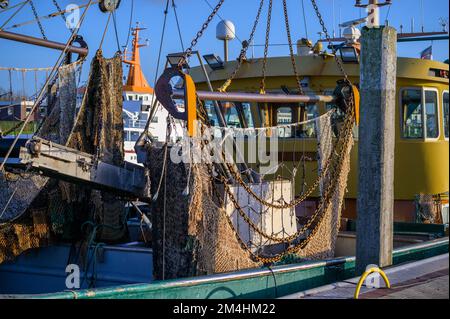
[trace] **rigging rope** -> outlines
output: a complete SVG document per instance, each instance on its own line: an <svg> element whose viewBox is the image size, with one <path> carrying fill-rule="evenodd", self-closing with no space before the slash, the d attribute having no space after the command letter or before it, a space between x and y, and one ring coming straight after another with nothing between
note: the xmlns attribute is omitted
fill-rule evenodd
<svg viewBox="0 0 450 319"><path fill-rule="evenodd" d="M121 50L119 38L117 26L116 15L116 10L115 10L110 13L112 13L114 29L115 33L116 42L118 50L117 52L121 52Z"/></svg>
<svg viewBox="0 0 450 319"><path fill-rule="evenodd" d="M160 65L163 46L164 42L167 20L169 1L171 0L167 0L164 12L164 17L162 30L159 49L157 62L155 76L154 80L154 84L155 86L159 75L159 69ZM149 126L154 117L156 113L156 109L158 106L157 100L155 100L155 94L153 94L151 103L152 107L151 115L148 120L146 125L145 132L147 134Z"/></svg>
<svg viewBox="0 0 450 319"><path fill-rule="evenodd" d="M132 24L134 12L134 0L131 0L130 18L129 23L129 27L128 31L127 40L125 46L126 49L128 46L131 35L132 29Z"/></svg>
<svg viewBox="0 0 450 319"><path fill-rule="evenodd" d="M0 11L0 14L8 11L12 9L27 3L29 1L24 1L19 3L18 3L14 5L4 8L3 7Z"/></svg>
<svg viewBox="0 0 450 319"><path fill-rule="evenodd" d="M182 58L180 60L178 64L178 68L182 68L185 63L187 62L188 58L192 55L193 49L196 45L197 44L199 39L202 37L204 32L208 27L210 23L218 12L225 1L226 0L219 0L218 4L216 6L203 24L201 28L197 33L193 40L192 40L190 45L185 51Z"/></svg>
<svg viewBox="0 0 450 319"><path fill-rule="evenodd" d="M30 1L30 5L33 12L33 14L37 22L41 33L43 38L46 40L47 40L47 38L45 34L43 26L40 20L35 7L33 1Z"/></svg>
<svg viewBox="0 0 450 319"><path fill-rule="evenodd" d="M41 102L45 91L48 85L51 81L56 75L58 73L55 73L59 65L62 63L68 48L71 44L76 35L75 30L79 29L83 22L90 7L91 7L93 0L89 0L89 2L81 17L77 24L77 26L72 33L67 42L64 49L61 53L44 85L43 86L33 106L25 120L22 127L17 136L10 147L3 160L0 166L0 172L3 172L6 162L11 154L13 149L17 143L26 125L27 125L36 109Z"/></svg>
<svg viewBox="0 0 450 319"><path fill-rule="evenodd" d="M183 53L185 49L182 36L181 31L180 25L176 8L175 0L172 0L172 5L176 21L178 33L182 49Z"/></svg>
<svg viewBox="0 0 450 319"><path fill-rule="evenodd" d="M305 32L306 39L308 39L308 30L306 17L305 10L304 0L301 0L302 9L302 13L304 22Z"/></svg>
<svg viewBox="0 0 450 319"><path fill-rule="evenodd" d="M70 10L63 10L59 12L50 13L50 14L38 17L39 21L40 20L50 19L61 15L64 14L72 12L71 8ZM4 30L8 30L32 24L37 23L37 19L33 19L33 20L26 21L18 24L15 24L7 28ZM78 9L86 8L89 4L78 5ZM97 4L101 1L97 0L96 0L91 3L93 4ZM27 4L27 3L32 0L27 0L25 4Z"/></svg>
<svg viewBox="0 0 450 319"><path fill-rule="evenodd" d="M334 57L335 60L341 73L344 77L345 81L350 84L352 83L349 79L342 62L339 58L335 47L332 42L331 38L327 29L325 25L324 21L317 4L315 0L311 0L311 2L315 11L320 24L330 47L333 53Z"/></svg>
<svg viewBox="0 0 450 319"><path fill-rule="evenodd" d="M28 1L23 2L19 8L0 26L0 30L3 30L6 25L24 8L31 0L26 0Z"/></svg>
<svg viewBox="0 0 450 319"><path fill-rule="evenodd" d="M231 75L218 91L223 92L225 92L232 83L233 79L234 80L238 73L241 67L244 60L245 60L248 49L253 40L254 36L256 32L257 26L259 22L261 14L264 4L264 0L261 0L255 21L251 32L248 40L243 42L242 43L242 48L240 54L238 58L238 63L235 69Z"/></svg>

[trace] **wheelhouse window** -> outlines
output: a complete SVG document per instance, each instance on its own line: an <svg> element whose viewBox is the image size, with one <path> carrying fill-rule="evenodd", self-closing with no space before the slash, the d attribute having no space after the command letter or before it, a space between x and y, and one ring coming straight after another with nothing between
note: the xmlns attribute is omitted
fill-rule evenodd
<svg viewBox="0 0 450 319"><path fill-rule="evenodd" d="M439 124L438 101L438 95L437 90L429 89L403 89L401 95L402 119L402 134L403 138L417 139L422 138L435 139L439 137Z"/></svg>
<svg viewBox="0 0 450 319"><path fill-rule="evenodd" d="M438 95L437 91L425 90L425 112L426 134L426 138L439 138L439 132L438 109Z"/></svg>
<svg viewBox="0 0 450 319"><path fill-rule="evenodd" d="M444 92L443 97L443 123L445 138L449 138L449 92Z"/></svg>
<svg viewBox="0 0 450 319"><path fill-rule="evenodd" d="M402 136L405 138L423 138L423 124L422 93L422 89L404 89L401 94L402 120Z"/></svg>
<svg viewBox="0 0 450 319"><path fill-rule="evenodd" d="M292 108L288 107L281 107L277 109L277 125L287 125L292 123L293 119L293 113ZM291 137L292 137L292 127L286 127L282 128L278 128L278 137L284 138Z"/></svg>
<svg viewBox="0 0 450 319"><path fill-rule="evenodd" d="M300 137L309 138L313 138L317 137L316 127L316 123L315 120L303 125L303 129L302 136ZM317 105L313 104L307 104L305 110L306 116L302 117L307 121L312 120L318 117L319 117L319 110Z"/></svg>
<svg viewBox="0 0 450 319"><path fill-rule="evenodd" d="M224 118L226 123L228 127L242 128L243 124L250 128L254 127L254 123L253 118L251 112L251 108L250 103L241 103L239 106L237 103L223 102L221 104L224 110ZM207 112L210 123L213 126L218 126L220 125L219 121L214 105L213 101L205 101L204 105Z"/></svg>

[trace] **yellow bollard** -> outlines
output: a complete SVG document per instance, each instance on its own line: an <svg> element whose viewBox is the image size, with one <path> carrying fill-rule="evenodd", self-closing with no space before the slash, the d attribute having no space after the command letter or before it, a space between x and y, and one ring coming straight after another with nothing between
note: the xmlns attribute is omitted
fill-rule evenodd
<svg viewBox="0 0 450 319"><path fill-rule="evenodd" d="M385 283L387 288L391 288L390 282L389 281L386 275L380 268L376 267L373 267L368 270L365 271L361 277L357 285L356 290L354 295L354 299L358 299L361 287L366 278L371 274L375 272L380 274L384 280Z"/></svg>

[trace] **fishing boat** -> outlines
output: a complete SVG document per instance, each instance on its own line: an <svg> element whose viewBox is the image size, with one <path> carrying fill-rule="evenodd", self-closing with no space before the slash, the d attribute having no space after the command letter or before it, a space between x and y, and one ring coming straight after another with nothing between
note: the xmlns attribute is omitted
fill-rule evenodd
<svg viewBox="0 0 450 319"><path fill-rule="evenodd" d="M166 140L167 122L168 112L162 106L158 105L153 113L150 112L155 101L154 90L148 83L142 70L140 55L140 48L146 46L139 43L139 32L146 29L138 27L132 29L133 35L131 58L127 57L127 52L125 49L123 63L129 67L127 79L123 89L124 142L125 154L125 160L133 163L137 163L137 156L134 147L139 138L146 129L148 129L152 138L156 142L163 142ZM180 135L174 135L174 138L181 138L182 129L180 123L175 124ZM146 127L151 115L151 125Z"/></svg>
<svg viewBox="0 0 450 319"><path fill-rule="evenodd" d="M356 26L365 20L344 30L345 39L330 42L331 53L305 39L299 40L295 55L292 43L290 57L247 58L246 54L252 35L236 61L228 61L227 42L236 32L229 21L222 21L217 28L218 38L225 41L225 62L215 55L202 56L196 51L200 66L191 68L193 47L180 54L168 54L167 67L152 89L145 78L140 61L139 26L133 29L133 50L130 58L127 54L108 60L97 54L91 65L91 74L68 143L48 141L49 135L38 135L18 145L12 140L2 146L1 154L10 183L19 172L56 179L58 185L48 184L52 191L64 189L70 196L72 184L91 194L87 200L118 213L108 213L106 209L98 211L103 220L86 217L84 212L74 215L84 199L68 206L65 199L52 200L52 211L32 208L0 225L0 248L8 252L12 242L18 242L17 248L28 247L19 254L0 263L0 298L72 299L115 298L159 299L172 298L226 299L231 298L277 298L355 277L356 272L358 145L359 98L360 71L360 33ZM448 64L436 61L400 57L397 61L395 152L395 176L392 266L448 254ZM248 153L251 139L263 136L263 144L277 136L278 147L273 155L277 164L264 172L262 162L239 161L237 151L227 163L223 154L216 163L177 162L172 159L183 154L191 160L216 138L222 146L230 136L232 144L242 142L244 153ZM100 143L95 147L70 142L71 136L87 132L83 125L90 125ZM87 110L100 103L99 115L107 108L114 116L101 118L99 126L87 116ZM125 86L118 85L117 66L120 62L130 66ZM119 8L119 2L100 1L100 9L110 14ZM197 36L201 35L224 2L220 1ZM120 94L124 108L110 104ZM109 142L124 133L122 146ZM116 70L100 80L100 70ZM254 29L257 25L265 1L261 1ZM97 99L108 91L111 101ZM140 206L138 199L150 204ZM90 135L80 135L90 142ZM121 120L114 118L120 110ZM81 226L75 232L71 225ZM290 25L286 16L287 34Z"/></svg>

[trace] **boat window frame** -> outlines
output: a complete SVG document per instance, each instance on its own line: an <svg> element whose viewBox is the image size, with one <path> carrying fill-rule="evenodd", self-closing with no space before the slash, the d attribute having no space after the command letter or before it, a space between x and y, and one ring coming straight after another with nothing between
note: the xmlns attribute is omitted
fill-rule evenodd
<svg viewBox="0 0 450 319"><path fill-rule="evenodd" d="M399 109L399 122L398 122L400 133L400 138L404 141L412 141L435 142L440 140L441 134L440 125L441 111L440 113L441 105L440 107L439 89L435 87L421 86L408 86L404 87L401 87L399 91L397 108ZM403 124L403 102L402 98L405 90L421 90L421 102L422 110L421 114L422 118L422 129L423 133L422 137L415 138L409 137L404 137ZM427 128L426 117L425 92L428 91L436 92L437 96L436 103L436 114L438 118L438 126L437 124L438 133L436 138L431 138L427 137Z"/></svg>
<svg viewBox="0 0 450 319"><path fill-rule="evenodd" d="M443 90L442 95L442 107L441 105L442 111L442 125L444 140L449 141L449 136L446 136L445 127L445 119L444 102L444 95L447 94L449 95L449 100L450 98L450 91L448 90Z"/></svg>
<svg viewBox="0 0 450 319"><path fill-rule="evenodd" d="M440 96L438 88L432 87L423 87L422 91L423 111L424 133L424 141L427 142L432 142L437 141L439 140L441 135L440 124L441 121L439 119L441 118L440 109L440 100L439 96ZM433 137L431 138L427 137L427 129L426 108L426 93L427 91L436 93L436 113L437 119L436 123L437 133L437 137Z"/></svg>

